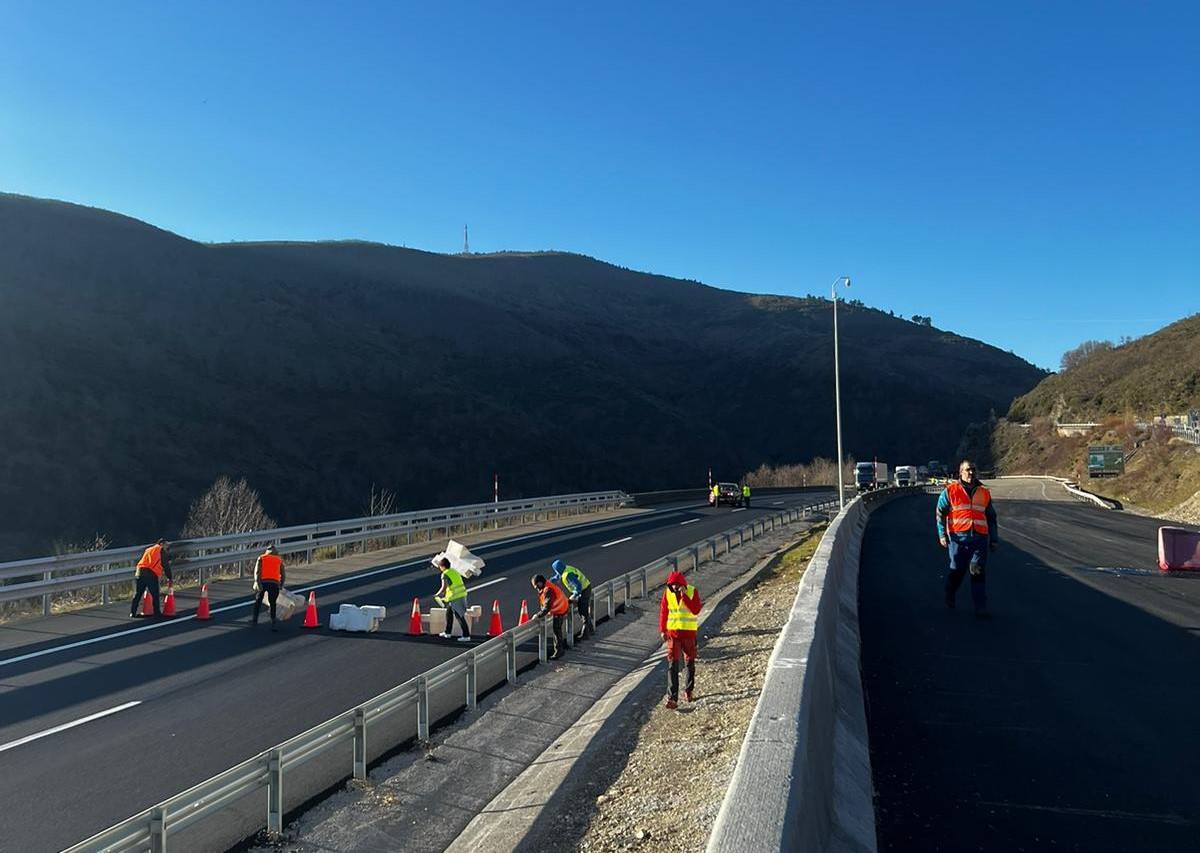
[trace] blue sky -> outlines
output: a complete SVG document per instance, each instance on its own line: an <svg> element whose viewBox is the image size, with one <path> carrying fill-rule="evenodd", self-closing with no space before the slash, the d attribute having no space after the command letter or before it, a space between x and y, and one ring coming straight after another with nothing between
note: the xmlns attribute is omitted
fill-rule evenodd
<svg viewBox="0 0 1200 853"><path fill-rule="evenodd" d="M463 223L470 223L473 250L560 249L737 290L792 294L825 293L836 275L850 274L857 298L1006 348L1051 368L1064 350L1087 338L1137 336L1200 309L1200 3L561 3L72 3L0 1L6 47L0 54L0 189L106 207L200 240L363 238L439 251L459 251Z"/></svg>

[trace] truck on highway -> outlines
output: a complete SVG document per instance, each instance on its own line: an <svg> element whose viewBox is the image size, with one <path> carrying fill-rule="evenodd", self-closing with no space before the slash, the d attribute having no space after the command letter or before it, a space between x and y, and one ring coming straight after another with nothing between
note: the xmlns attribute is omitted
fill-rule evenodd
<svg viewBox="0 0 1200 853"><path fill-rule="evenodd" d="M896 467L894 472L895 484L898 487L917 485L920 481L917 467L910 465L902 465Z"/></svg>
<svg viewBox="0 0 1200 853"><path fill-rule="evenodd" d="M889 482L888 464L881 462L860 462L855 465L855 479L857 492L861 493L888 486Z"/></svg>

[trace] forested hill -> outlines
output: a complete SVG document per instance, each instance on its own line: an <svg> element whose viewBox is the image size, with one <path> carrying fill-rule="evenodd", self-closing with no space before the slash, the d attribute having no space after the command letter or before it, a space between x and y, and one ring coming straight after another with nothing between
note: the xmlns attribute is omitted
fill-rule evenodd
<svg viewBox="0 0 1200 853"><path fill-rule="evenodd" d="M502 497L614 487L645 489L703 483L710 465L718 476L734 477L761 464L834 455L830 310L826 301L754 296L629 270L565 253L448 256L367 243L199 244L120 215L63 203L0 194L0 534L0 558L45 552L53 541L104 532L119 544L177 532L191 502L221 473L247 478L280 523L361 514L372 483L395 489L404 508L490 499L493 472L500 472ZM996 348L866 308L847 306L841 314L846 453L912 461L951 454L966 424L1003 410L1044 375L1031 365Z"/></svg>

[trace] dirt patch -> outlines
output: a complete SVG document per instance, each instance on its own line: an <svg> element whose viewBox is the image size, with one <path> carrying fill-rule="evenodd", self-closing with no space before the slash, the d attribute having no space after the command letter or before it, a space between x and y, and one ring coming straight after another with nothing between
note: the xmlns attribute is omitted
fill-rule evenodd
<svg viewBox="0 0 1200 853"><path fill-rule="evenodd" d="M551 838L538 839L522 848L540 853L603 853L641 849L674 853L702 850L707 842L761 690L768 661L780 631L789 616L800 579L824 533L824 526L809 531L775 566L741 592L723 619L711 620L700 630L696 701L673 712L664 708L665 686L657 675L640 690L632 716L608 749L580 769L590 778L576 807L553 819L562 831Z"/></svg>

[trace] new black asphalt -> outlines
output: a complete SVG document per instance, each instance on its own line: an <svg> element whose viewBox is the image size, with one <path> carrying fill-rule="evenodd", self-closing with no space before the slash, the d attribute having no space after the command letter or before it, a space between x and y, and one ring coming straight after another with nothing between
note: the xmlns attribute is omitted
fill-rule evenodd
<svg viewBox="0 0 1200 853"><path fill-rule="evenodd" d="M934 497L899 498L873 513L865 535L861 567L862 646L880 851L1195 851L1200 849L1200 733L1200 580L1155 573L1157 521L1073 504L997 500L1002 545L988 568L991 621L975 620L965 583L956 610L948 610L941 599L946 553L938 546L933 525Z"/></svg>
<svg viewBox="0 0 1200 853"><path fill-rule="evenodd" d="M463 644L407 635L409 607L416 596L427 611L439 581L426 556L380 575L335 585L319 593L322 621L343 602L386 605L390 615L380 632L364 635L301 630L297 617L272 634L265 623L250 629L248 607L220 614L211 622L179 621L167 627L9 663L25 649L5 649L0 667L0 851L57 851L360 703L463 651ZM506 627L512 626L523 598L536 605L528 580L559 556L583 568L594 581L603 581L705 537L785 507L815 503L830 496L810 493L766 496L750 510L677 505L658 508L651 513L479 547L488 564L483 576L468 583L479 590L470 600L487 610L499 599ZM141 704L17 746L13 741L131 702ZM114 634L139 623L112 628Z"/></svg>

